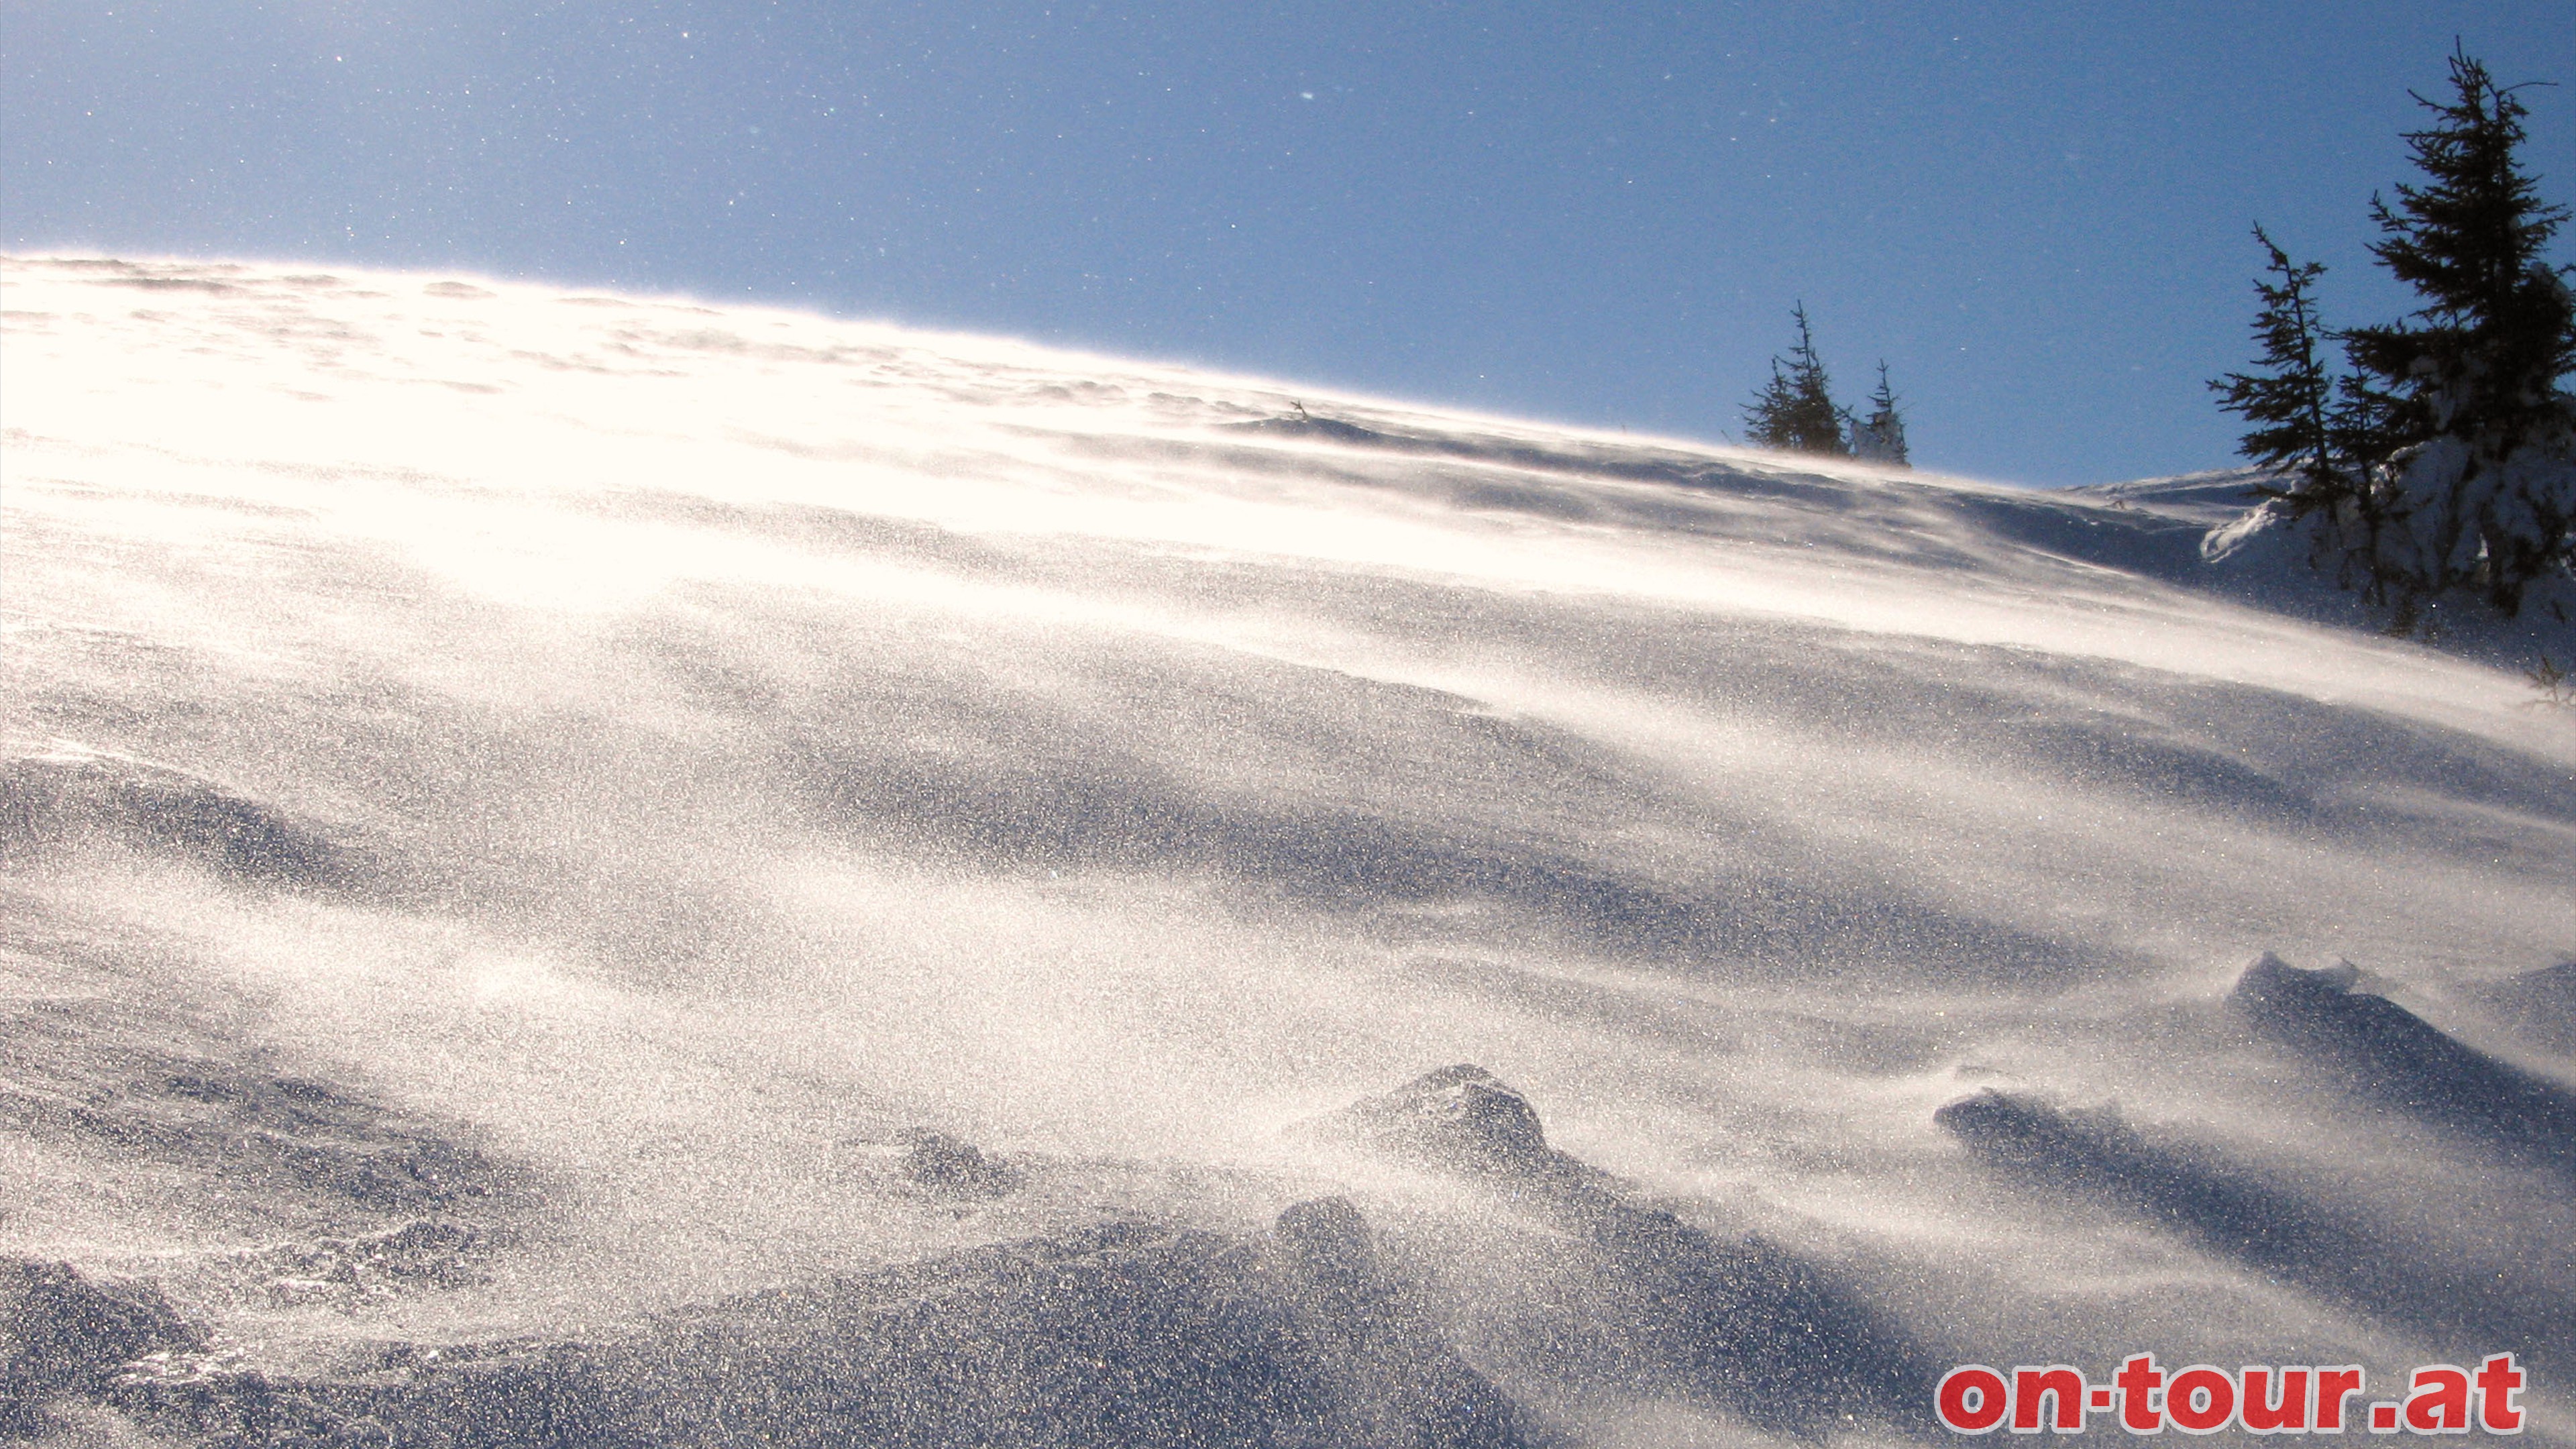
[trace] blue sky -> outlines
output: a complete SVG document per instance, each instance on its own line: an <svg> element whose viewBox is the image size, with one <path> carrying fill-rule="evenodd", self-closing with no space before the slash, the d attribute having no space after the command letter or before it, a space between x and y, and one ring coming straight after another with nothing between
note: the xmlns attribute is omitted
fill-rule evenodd
<svg viewBox="0 0 2576 1449"><path fill-rule="evenodd" d="M1856 401L1883 356L1906 400L1918 464L2031 483L2078 483L2226 465L2236 430L2202 382L2244 362L2256 217L2297 254L2326 260L2333 321L2383 320L2406 305L2368 265L2368 196L2409 175L2398 133L2416 121L2407 90L2436 91L2455 36L2509 82L2533 79L2530 162L2551 199L2576 202L2576 4L2544 3L2034 5L1346 3L1172 5L316 0L266 4L13 0L0 14L0 238L10 249L232 255L431 267L765 301L1173 359L1475 408L1713 438L1731 431L1803 298L1841 393Z"/></svg>

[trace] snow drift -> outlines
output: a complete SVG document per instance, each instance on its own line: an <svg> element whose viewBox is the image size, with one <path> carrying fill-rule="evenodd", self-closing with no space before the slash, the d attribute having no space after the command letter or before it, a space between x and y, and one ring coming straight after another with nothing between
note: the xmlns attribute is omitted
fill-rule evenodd
<svg viewBox="0 0 2576 1449"><path fill-rule="evenodd" d="M1320 396L1261 382L779 312L395 274L35 258L6 264L0 874L0 1247L33 1304L102 1298L92 1347L20 1354L21 1418L246 1436L245 1383L317 1408L296 1432L708 1444L732 1435L1160 1442L1648 1442L1922 1434L1921 1375L1945 1363L2425 1363L2524 1354L2541 1438L2567 1434L2576 1275L2564 1145L2497 1142L2370 1086L2398 1069L2257 1029L2229 989L2263 952L2328 968L2415 1025L2370 1041L2564 1106L2576 922L2576 725L2510 669L2280 612L2199 549L2222 510L2188 486L2053 494ZM1452 1164L1301 1126L1465 1061L1545 1119L1535 1178ZM968 1360L1023 1416L907 1416ZM1147 1390L1213 1353L1266 1368Z"/></svg>

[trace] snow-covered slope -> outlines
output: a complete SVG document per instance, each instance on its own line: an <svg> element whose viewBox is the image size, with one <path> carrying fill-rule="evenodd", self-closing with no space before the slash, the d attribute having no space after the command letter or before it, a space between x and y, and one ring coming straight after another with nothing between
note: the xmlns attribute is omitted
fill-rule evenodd
<svg viewBox="0 0 2576 1449"><path fill-rule="evenodd" d="M2190 582L2217 504L2196 487L2057 495L1300 393L1257 381L797 315L418 276L28 259L6 267L0 543L7 639L0 1253L153 1284L198 1325L178 1359L325 1377L402 1344L562 1336L954 1251L1142 1221L1253 1235L1287 1204L1352 1199L1458 1352L1542 1432L1640 1444L1834 1425L1764 1416L1778 1383L1725 1368L1741 1316L1805 1312L1759 1288L1709 1289L1706 1356L1558 1353L1554 1334L1611 1342L1646 1309L1616 1251L1578 1273L1544 1246L1659 1207L1712 1243L1765 1243L1882 1328L1792 1328L1876 1364L2077 1362L2431 1364L2511 1349L2535 1361L2542 1438L2568 1428L2576 1137L2562 1142L2576 911L2576 721L2509 669L2266 610ZM1293 1127L1450 1062L1478 1062L1535 1103L1553 1146L1621 1179L1518 1218L1518 1192ZM2481 1054L2442 1091L2529 1095L2538 1136L2440 1110L2226 996L2264 951L2359 978ZM921 1128L978 1143L995 1169L924 1170ZM1905 1411L1852 1388L1853 1432L1908 1433Z"/></svg>

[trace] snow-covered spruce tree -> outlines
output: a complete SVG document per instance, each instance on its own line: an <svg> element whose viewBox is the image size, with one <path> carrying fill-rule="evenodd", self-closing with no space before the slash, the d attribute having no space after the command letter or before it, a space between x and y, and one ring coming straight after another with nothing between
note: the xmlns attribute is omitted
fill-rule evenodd
<svg viewBox="0 0 2576 1449"><path fill-rule="evenodd" d="M2546 577L2568 578L2576 551L2576 401L2557 386L2576 363L2576 306L2562 271L2543 260L2543 250L2569 213L2543 201L2518 159L2526 110L2476 59L2454 52L2449 101L2417 100L2435 116L2432 126L2406 137L2425 186L2398 185L2396 206L2374 197L2373 214L2383 235L2371 250L2392 275L2414 287L2427 305L2399 323L2344 334L2354 375L2340 392L2337 443L2362 463L2354 496L2335 510L2345 546L2356 553L2378 592L2408 620L2422 604L2454 592L2472 592L2508 616L2519 613L2529 587Z"/></svg>
<svg viewBox="0 0 2576 1449"><path fill-rule="evenodd" d="M1903 419L1889 381L1887 365L1883 359L1878 366L1878 385L1871 398L1871 412L1866 418L1854 419L1851 424L1849 448L1853 456L1863 460L1907 466L1909 459Z"/></svg>
<svg viewBox="0 0 2576 1449"><path fill-rule="evenodd" d="M1801 302L1792 309L1799 339L1788 358L1773 357L1770 380L1744 410L1749 440L1760 447L1842 456L1851 454L1845 435L1846 412L1832 401L1828 378L1813 345L1810 326Z"/></svg>

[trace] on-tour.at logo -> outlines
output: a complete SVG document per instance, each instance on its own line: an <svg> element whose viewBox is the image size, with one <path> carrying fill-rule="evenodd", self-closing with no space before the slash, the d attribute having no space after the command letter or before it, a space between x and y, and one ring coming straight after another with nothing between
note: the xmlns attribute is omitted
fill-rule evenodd
<svg viewBox="0 0 2576 1449"><path fill-rule="evenodd" d="M2012 1433L2083 1433L2091 1415L2116 1412L2119 1427L2134 1435L2155 1435L2169 1427L2187 1434L2211 1434L2235 1426L2255 1434L2343 1433L2349 1422L2372 1433L2467 1434L2474 1428L2492 1435L2520 1434L2525 1417L2518 1397L2527 1380L2511 1353L2486 1356L2474 1371L2443 1363L2412 1369L2404 1399L2365 1400L2358 1416L2348 1414L2349 1401L2366 1395L2366 1372L2361 1366L2246 1366L2233 1375L2205 1363L2166 1373L2147 1352L2129 1356L2108 1383L2090 1383L2079 1368L2063 1364L2015 1367L2009 1375L1980 1364L1952 1368L1938 1384L1935 1409L1942 1424L1957 1434L1982 1435L2008 1423Z"/></svg>

